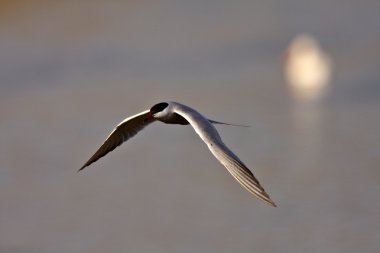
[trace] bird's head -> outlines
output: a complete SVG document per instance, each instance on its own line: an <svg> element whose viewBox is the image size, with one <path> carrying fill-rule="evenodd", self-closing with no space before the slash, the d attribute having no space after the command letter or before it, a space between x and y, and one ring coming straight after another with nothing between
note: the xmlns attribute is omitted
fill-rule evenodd
<svg viewBox="0 0 380 253"><path fill-rule="evenodd" d="M156 104L151 108L149 112L146 120L159 119L167 117L170 112L168 111L169 105L170 104L166 102L163 102Z"/></svg>

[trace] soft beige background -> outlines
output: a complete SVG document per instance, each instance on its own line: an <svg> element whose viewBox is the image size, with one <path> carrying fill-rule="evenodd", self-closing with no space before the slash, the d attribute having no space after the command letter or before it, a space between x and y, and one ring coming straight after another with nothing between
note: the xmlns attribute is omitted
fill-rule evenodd
<svg viewBox="0 0 380 253"><path fill-rule="evenodd" d="M68 253L139 252L144 253L209 252L364 253L380 253L380 29L380 3L376 0L351 1L335 0L306 1L296 0L246 1L179 0L103 1L23 1L0 1L0 253ZM112 128L125 117L146 109L155 103L167 100L176 100L194 107L213 119L251 125L249 129L224 126L217 127L225 141L255 173L279 207L272 208L244 191L212 156L190 127L153 125L127 143L81 173L76 172L102 142ZM289 41L299 32L309 32L317 36L334 61L334 77L330 93L319 107L310 109L294 104L282 79L281 54Z"/></svg>

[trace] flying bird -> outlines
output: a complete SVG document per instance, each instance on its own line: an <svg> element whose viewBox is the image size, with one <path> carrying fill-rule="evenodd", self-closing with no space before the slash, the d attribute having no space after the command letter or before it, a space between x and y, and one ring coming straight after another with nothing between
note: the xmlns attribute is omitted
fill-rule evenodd
<svg viewBox="0 0 380 253"><path fill-rule="evenodd" d="M276 206L259 182L256 178L243 162L225 145L213 124L220 124L233 125L227 123L210 120L195 110L185 105L175 102L162 102L155 105L150 109L125 119L115 127L106 140L90 159L79 169L79 171L90 165L134 136L140 131L150 124L156 121L160 121L167 124L191 125L199 136L207 145L211 152L236 180L246 189L251 193L260 199L274 206Z"/></svg>

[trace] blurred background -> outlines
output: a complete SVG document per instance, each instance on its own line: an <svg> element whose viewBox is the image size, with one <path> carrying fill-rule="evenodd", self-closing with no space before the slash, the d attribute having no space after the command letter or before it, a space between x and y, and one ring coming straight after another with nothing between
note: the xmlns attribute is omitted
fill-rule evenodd
<svg viewBox="0 0 380 253"><path fill-rule="evenodd" d="M2 0L0 6L0 253L121 252L286 252L293 253L310 252L380 252L380 71L380 2L373 0L352 1L332 0L304 1L300 0L236 1L199 0L85 1L32 1ZM96 150L116 124L126 117L149 108L155 103L168 100L178 101L193 107L213 119L239 124L249 124L250 128L222 126L217 127L226 144L250 167L278 206L274 208L253 197L236 182L208 151L207 147L189 126L152 125L130 141L82 172L76 172ZM314 38L312 56L294 56L288 44L297 36L305 33ZM310 77L309 71L324 69L318 82L304 83L298 73ZM292 72L293 62L299 71ZM313 67L320 63L325 67Z"/></svg>

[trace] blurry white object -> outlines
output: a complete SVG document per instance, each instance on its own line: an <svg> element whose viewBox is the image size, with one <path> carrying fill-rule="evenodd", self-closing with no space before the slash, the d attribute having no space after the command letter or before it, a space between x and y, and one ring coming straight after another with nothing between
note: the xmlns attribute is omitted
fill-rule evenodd
<svg viewBox="0 0 380 253"><path fill-rule="evenodd" d="M306 101L311 101L318 100L321 96L325 94L331 77L331 62L330 58L321 48L317 40L310 35L302 34L297 36L292 40L285 53L284 76L292 92L296 99Z"/></svg>

